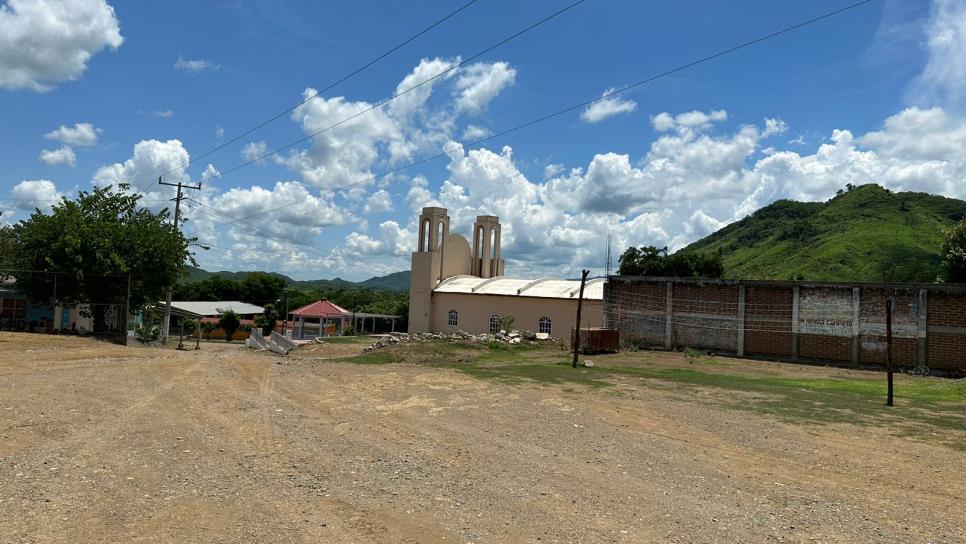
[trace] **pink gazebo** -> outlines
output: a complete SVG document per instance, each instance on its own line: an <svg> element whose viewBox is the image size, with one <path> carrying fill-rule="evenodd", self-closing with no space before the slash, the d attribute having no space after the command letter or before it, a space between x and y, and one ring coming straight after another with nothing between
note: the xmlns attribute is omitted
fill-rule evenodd
<svg viewBox="0 0 966 544"><path fill-rule="evenodd" d="M320 336L334 336L341 335L351 318L351 312L327 300L323 299L289 312L289 315L293 322L293 338L302 339Z"/></svg>

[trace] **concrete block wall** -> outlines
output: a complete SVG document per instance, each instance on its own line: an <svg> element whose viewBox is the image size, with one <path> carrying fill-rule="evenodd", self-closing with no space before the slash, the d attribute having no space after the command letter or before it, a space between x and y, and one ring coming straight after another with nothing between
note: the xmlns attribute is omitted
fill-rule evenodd
<svg viewBox="0 0 966 544"><path fill-rule="evenodd" d="M856 365L883 365L886 361L886 302L892 297L892 360L899 367L914 367L921 364L938 369L966 372L966 285L862 284L624 277L612 276L605 287L604 315L606 324L620 330L622 340L667 348L689 347L742 355L771 357L789 360L825 361Z"/></svg>

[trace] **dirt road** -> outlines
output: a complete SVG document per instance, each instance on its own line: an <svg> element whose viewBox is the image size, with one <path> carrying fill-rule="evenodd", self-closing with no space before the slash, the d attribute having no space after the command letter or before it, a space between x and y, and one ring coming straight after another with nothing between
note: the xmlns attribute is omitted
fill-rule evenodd
<svg viewBox="0 0 966 544"><path fill-rule="evenodd" d="M880 428L842 424L819 426L783 422L767 415L719 406L713 390L648 387L647 382L629 381L609 389L482 380L448 369L401 365L353 365L298 357L280 358L248 352L237 346L205 344L202 352L114 346L88 340L0 333L0 542L944 542L966 542L966 454L963 450L894 435Z"/></svg>

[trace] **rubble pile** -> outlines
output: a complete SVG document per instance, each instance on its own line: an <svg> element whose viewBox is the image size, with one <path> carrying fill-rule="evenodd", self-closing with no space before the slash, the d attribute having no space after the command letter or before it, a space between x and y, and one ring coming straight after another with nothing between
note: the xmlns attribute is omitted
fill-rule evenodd
<svg viewBox="0 0 966 544"><path fill-rule="evenodd" d="M540 342L557 342L557 340L546 334L533 333L529 331L501 331L494 334L487 333L476 335L460 331L449 333L430 332L422 333L391 333L363 349L365 353L385 348L396 344L407 343L417 343L447 341L453 341L475 343L486 343L497 342L509 345L518 345L522 343L533 344Z"/></svg>

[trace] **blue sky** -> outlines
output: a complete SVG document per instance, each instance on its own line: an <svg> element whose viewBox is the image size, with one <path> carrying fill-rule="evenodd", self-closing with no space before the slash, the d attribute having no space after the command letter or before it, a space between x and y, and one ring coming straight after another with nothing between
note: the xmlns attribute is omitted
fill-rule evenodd
<svg viewBox="0 0 966 544"><path fill-rule="evenodd" d="M284 152L223 176L215 175L337 122L449 67L570 3L482 0L365 71L264 128L168 177L204 183L186 210L186 230L213 248L197 257L207 269L273 269L299 278L344 277L356 280L408 267L418 209L426 204L448 207L455 231L465 230L477 214L501 215L508 275L571 275L581 267L602 268L603 239L612 232L618 246L650 244L680 247L779 198L822 201L846 183L878 183L894 188L966 196L964 85L966 78L966 7L950 0L907 2L878 0L813 25L638 88L611 100L487 142L471 152L457 146L848 4L842 0L789 3L696 1L667 3L590 0L423 88ZM60 196L123 179L139 187L293 105L455 9L457 2L298 2L294 1L154 2L87 0L8 0L0 12L0 78L0 208L5 222L15 222ZM450 155L344 191L336 189L445 151ZM145 194L146 206L162 207L172 192L154 185ZM299 201L296 205L227 226L217 223Z"/></svg>

